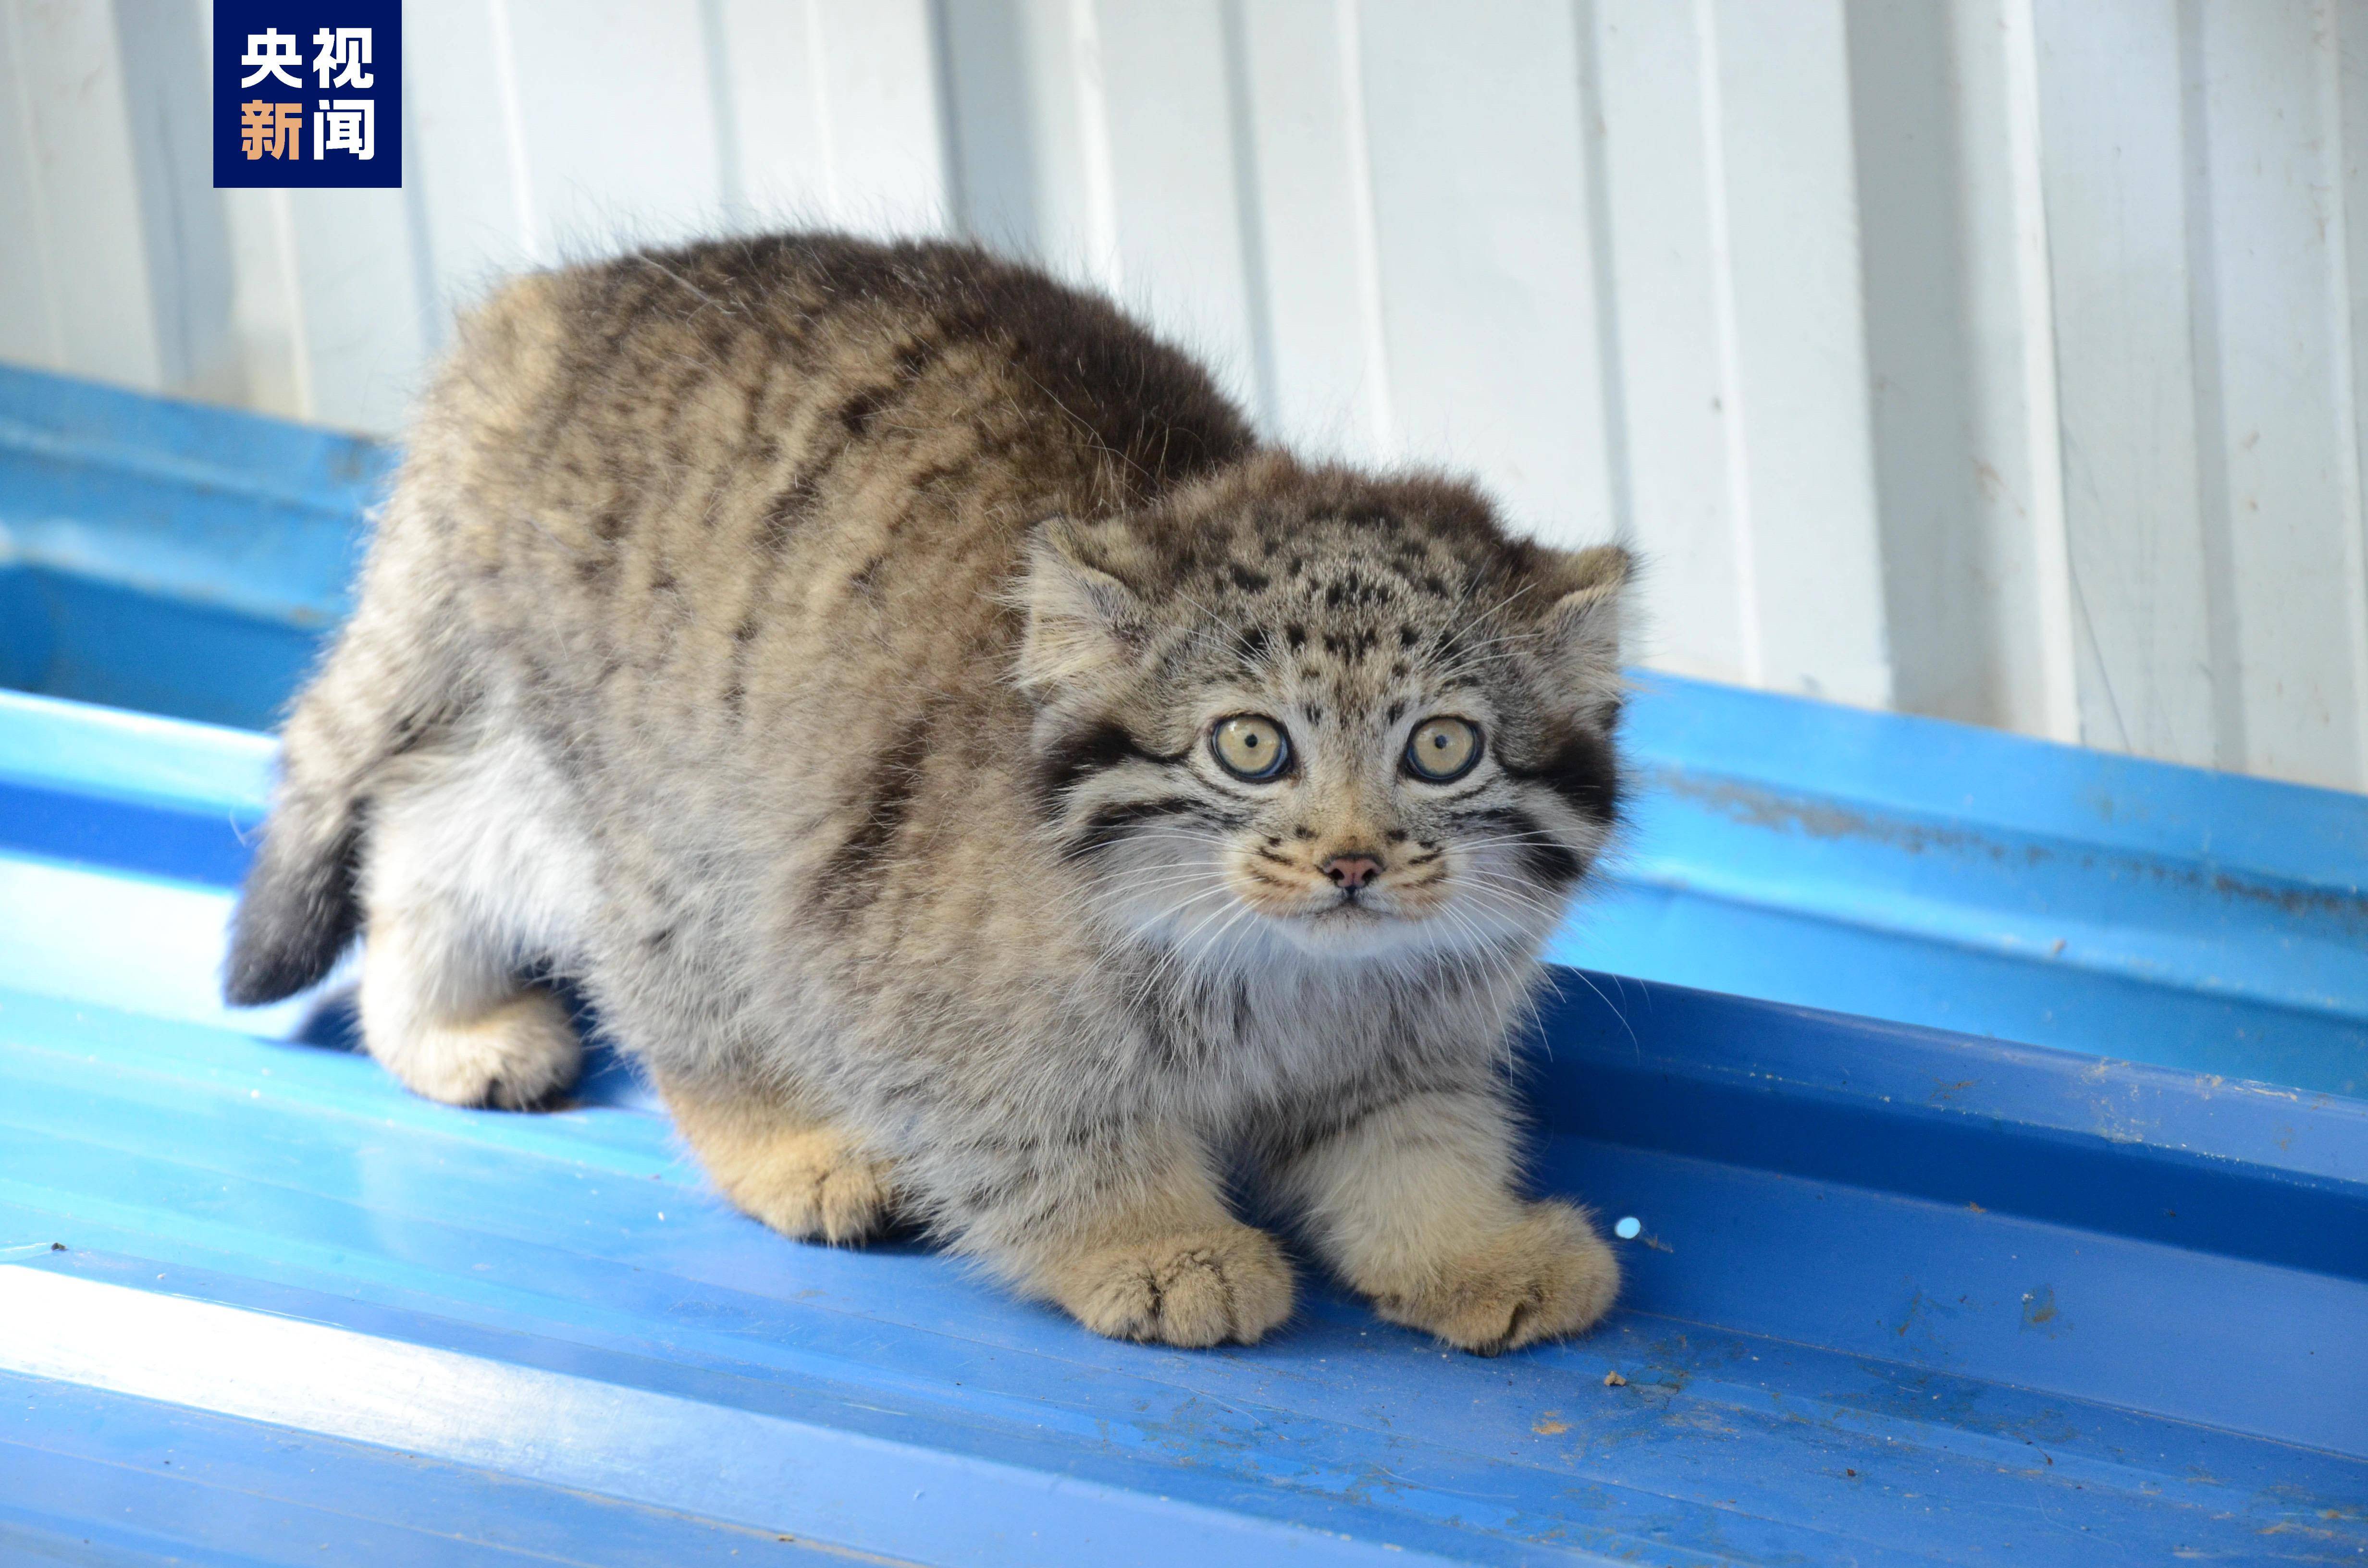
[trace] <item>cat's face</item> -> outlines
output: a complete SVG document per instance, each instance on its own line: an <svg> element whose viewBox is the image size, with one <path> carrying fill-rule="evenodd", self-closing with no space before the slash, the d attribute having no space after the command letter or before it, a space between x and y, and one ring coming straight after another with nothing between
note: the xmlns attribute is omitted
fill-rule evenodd
<svg viewBox="0 0 2368 1568"><path fill-rule="evenodd" d="M1504 540L1478 499L1455 486L1284 472L1285 478L1189 499L1178 515L1046 529L1031 564L1030 639L1022 674L1041 704L1037 734L1047 820L1064 852L1091 871L1094 916L1200 960L1222 962L1286 950L1346 959L1527 946L1549 930L1608 839L1617 807L1618 613L1627 559L1615 550L1568 555Z"/></svg>

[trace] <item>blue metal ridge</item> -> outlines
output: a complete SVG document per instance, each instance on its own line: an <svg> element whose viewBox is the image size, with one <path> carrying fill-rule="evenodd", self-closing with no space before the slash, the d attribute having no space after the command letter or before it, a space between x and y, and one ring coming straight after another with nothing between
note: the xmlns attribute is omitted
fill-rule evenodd
<svg viewBox="0 0 2368 1568"><path fill-rule="evenodd" d="M229 887L242 879L252 843L267 814L276 742L250 732L0 689L0 848Z"/></svg>
<svg viewBox="0 0 2368 1568"><path fill-rule="evenodd" d="M35 371L0 369L0 683L258 726L268 723L325 634L344 615L363 540L362 512L383 488L394 459L380 445L242 413L169 402Z"/></svg>
<svg viewBox="0 0 2368 1568"><path fill-rule="evenodd" d="M170 514L157 497L183 494L241 499L249 506L317 512L347 530L380 496L399 458L394 449L370 437L343 434L255 413L151 394L20 366L0 365L0 469L46 468L119 472L148 483L154 492L140 511L154 520Z"/></svg>
<svg viewBox="0 0 2368 1568"><path fill-rule="evenodd" d="M1629 828L1604 866L1610 885L1578 907L1548 949L1556 962L2040 1044L2141 1058L2183 1070L2368 1095L2368 902L2360 892L2368 798L2082 751L1935 721L1872 713L1653 675L1640 679L1626 733L1639 776Z"/></svg>
<svg viewBox="0 0 2368 1568"><path fill-rule="evenodd" d="M1854 846L1771 844L1764 823L1741 826L1693 813L1665 793L1639 807L1635 849L1609 867L1616 882L1793 913L1831 924L1898 933L2032 964L2071 968L2346 1019L2368 1013L2368 969L2358 957L2368 943L2368 905L2349 896L2234 883L2186 863L2109 858L2076 846L1970 842L1961 834L1946 851L1866 852ZM2227 966L2227 955L2257 946L2275 949L2279 963ZM1568 939L1581 939L1584 909Z"/></svg>
<svg viewBox="0 0 2368 1568"><path fill-rule="evenodd" d="M165 597L45 567L0 562L0 686L254 729L271 728L320 651L328 627L256 617L180 597Z"/></svg>
<svg viewBox="0 0 2368 1568"><path fill-rule="evenodd" d="M209 1568L288 1568L305 1563L401 1563L430 1568L558 1563L615 1568L742 1567L742 1553L797 1564L847 1568L851 1554L772 1531L734 1527L609 1497L533 1485L473 1468L49 1381L0 1376L0 1469L12 1477L16 1506L0 1498L0 1559L13 1565L170 1562ZM854 1562L894 1563L894 1558L854 1556Z"/></svg>
<svg viewBox="0 0 2368 1568"><path fill-rule="evenodd" d="M2158 1307L2154 1338L2230 1344L2232 1373L2199 1380L2217 1421L2273 1433L2300 1419L2323 1445L2368 1450L2368 1346L2283 1337L2236 1352L2251 1328L2195 1280L2228 1280L2230 1268L2270 1267L2252 1288L2334 1324L2368 1317L2356 1255L2363 1226L2359 1183L2300 1181L2250 1165L2220 1142L2214 1109L2181 1147L2116 1142L2000 1114L2020 1099L2061 1120L2039 1085L1992 1083L1979 1112L1886 1119L1880 1090L1866 1083L1845 1115L1780 1071L1764 1074L1756 1105L1731 1110L1734 1095L1684 1057L1720 1058L1716 1041L1781 1036L1785 1010L1630 985L1631 1020L1659 1044L1638 1054L1664 1071L1660 1079L1622 1078L1625 1036L1588 1040L1585 1017L1551 1019L1553 1061L1537 1084L1549 1138L1541 1168L1556 1187L1641 1210L1678 1252L1692 1255L1725 1224L1682 1193L1724 1193L1791 1244L1823 1250L1845 1211L1892 1235L1888 1247L1921 1249L1967 1221L1966 1257L2003 1226L2021 1242L1990 1244L1989 1252L2029 1254L2027 1290L2062 1290L2069 1312L2086 1320L2117 1310L2097 1259L2115 1258L2130 1278L2188 1279ZM663 1121L589 1107L552 1119L452 1112L407 1098L365 1059L129 1018L21 995L0 1007L0 1065L28 1091L105 1093L112 1108L78 1142L134 1155L154 1143L140 1127L202 1129L228 1116L251 1124L245 1137L193 1150L211 1191L260 1147L372 1145L380 1129L412 1128L437 1148L438 1179L472 1193L502 1178L452 1141L483 1142L568 1165L570 1140L606 1128L575 1155L598 1165L508 1221L494 1221L511 1249L609 1235L636 1249L671 1233L660 1213L689 1195L657 1196L697 1179L674 1159ZM305 1200L357 1203L353 1223L376 1233L404 1221L416 1179L340 1192L345 1156L337 1153L305 1188ZM1719 1280L1693 1278L1671 1294L1639 1296L1644 1309L1738 1327ZM0 1110L20 1156L42 1169L71 1168L76 1156L37 1123ZM2294 1131L2304 1149L2325 1136L2313 1116L2356 1127L2358 1106L2298 1103ZM2332 1354L2308 1398L2269 1371L2268 1359ZM1996 1048L1967 1040L1970 1068L1943 1067L1942 1088L2000 1074ZM1957 1355L2029 1357L1969 1319ZM1782 1269L1772 1257L1739 1267L1759 1240L1732 1236L1718 1244L1749 1280ZM2101 1062L2079 1073L2102 1096L2123 1099L2129 1075ZM1650 1245L1631 1252L1641 1287L1671 1260ZM2077 1360L2040 1384L2091 1398ZM621 1227L600 1212L613 1199L640 1215ZM126 1171L113 1187L150 1191L158 1182ZM1936 1278L1960 1267L1942 1250L1925 1258ZM1886 1330L1856 1352L1898 1354ZM2285 1414L2273 1419L2253 1403L2270 1389ZM225 1079L210 1062L243 1060L254 1065ZM1867 1056L1899 1035L1873 1029ZM176 1083L174 1064L186 1051L191 1074ZM1816 1189L1813 1204L1794 1200L1804 1180ZM1824 1340L1793 1324L1784 1336ZM2112 1397L2145 1405L2124 1384ZM1754 1124L1792 1131L1752 1137ZM74 1047L40 1044L62 1032Z"/></svg>
<svg viewBox="0 0 2368 1568"><path fill-rule="evenodd" d="M1630 982L1617 993L1628 1001L1626 1024L1583 989L1566 984L1546 1028L1554 1060L1530 1077L1546 1131L1881 1190L2359 1280L2368 1274L2368 1101L2221 1082L2158 1069ZM1632 1044L1630 1028L1642 1027L1651 1046Z"/></svg>
<svg viewBox="0 0 2368 1568"><path fill-rule="evenodd" d="M1925 937L2051 967L2073 967L2352 1019L2368 1017L2368 899L2359 891L2368 829L2368 798L2104 756L1968 728L1656 678L1660 699L1635 702L1631 741L1645 776L1633 831L1611 869L1620 881ZM1584 962L1584 912L1557 956ZM2014 779L2011 794L1990 783L1987 798L1957 781ZM2264 822L2288 830L2283 840L2264 836Z"/></svg>
<svg viewBox="0 0 2368 1568"><path fill-rule="evenodd" d="M74 1250L36 1262L474 1356L776 1408L773 1383L893 1412L901 1441L930 1408L953 1425L928 1441L973 1445L1032 1423L1087 1451L1073 1463L1181 1467L1145 1486L1226 1507L1354 1505L1457 1532L1423 1540L1395 1523L1352 1529L1475 1561L1542 1560L1541 1538L1676 1561L1782 1557L1971 1561L2024 1540L2011 1525L2037 1504L2137 1553L2139 1541L2240 1548L2261 1529L2332 1528L2317 1511L2368 1485L2360 1464L2012 1388L1931 1361L1952 1324L1914 1319L1885 1361L1674 1322L1650 1310L1727 1307L1716 1291L1768 1294L1778 1279L1745 1258L1751 1245L1802 1245L1792 1209L1862 1234L1885 1200L1773 1176L1694 1177L1647 1153L1642 1178L1620 1177L1618 1148L1565 1141L1548 1164L1594 1163L1579 1189L1603 1201L1642 1201L1663 1247L1630 1248L1634 1311L1589 1341L1492 1364L1442 1354L1318 1287L1287 1334L1257 1349L1202 1356L1102 1342L907 1246L851 1253L787 1244L667 1179L570 1170L564 1142L602 1124L661 1158L668 1146L657 1118L594 1107L552 1119L451 1111L411 1100L365 1060L199 1029L151 1029L138 1021L12 998L0 1035L54 1067L26 1077L23 1054L1 1055L0 1234L63 1239ZM1878 1272L1941 1270L1987 1250L2112 1253L2111 1244L1954 1209L1963 1235L1886 1234ZM2099 1325L2079 1283L2059 1276L2066 1331L2009 1330L2007 1351L2068 1353ZM1853 1265L1794 1269L1813 1323L1861 1299ZM2282 1376L2277 1358L2237 1354L2214 1389ZM2226 1261L2222 1285L2268 1301L2267 1276ZM1761 1236L1727 1239L1720 1215L1740 1198ZM321 1094L347 1097L354 1119L320 1119ZM196 1099L168 1082L185 1049ZM2224 1312L2230 1335L2260 1332Z"/></svg>
<svg viewBox="0 0 2368 1568"><path fill-rule="evenodd" d="M1992 1398L2009 1386L2036 1398L2082 1402L2352 1457L2368 1458L2368 1349L2357 1329L2368 1317L2368 1290L2360 1281L1893 1192L1582 1139L1550 1142L1540 1171L1549 1187L1643 1212L1655 1244L1625 1249L1624 1301L1647 1312L1955 1380L1918 1396Z"/></svg>
<svg viewBox="0 0 2368 1568"><path fill-rule="evenodd" d="M108 1006L25 990L0 988L0 1057L14 1078L63 1094L102 1092L165 1117L222 1112L226 1105L268 1119L286 1113L320 1135L361 1140L391 1129L409 1138L456 1142L439 1159L461 1159L462 1149L496 1147L503 1161L558 1161L573 1170L605 1172L620 1181L660 1179L696 1187L698 1168L677 1148L663 1117L611 1114L641 1111L641 1106L599 1105L527 1115L453 1108L387 1088L392 1083L377 1062L359 1052L306 1043L260 1040L245 1032L198 1023L138 1016Z"/></svg>
<svg viewBox="0 0 2368 1568"><path fill-rule="evenodd" d="M2131 856L2198 863L2235 876L2338 894L2368 892L2368 796L2115 754L1912 714L1878 711L1638 670L1622 741L1646 769L1680 777L1684 792L1738 820L1758 820L1816 837L1872 836L1913 850L1946 840L1952 833L2075 843Z"/></svg>
<svg viewBox="0 0 2368 1568"><path fill-rule="evenodd" d="M1537 1076L1546 1085L1610 1069L1683 1073L1705 1088L1714 1080L1859 1107L1922 1126L1952 1119L2038 1136L2068 1137L2124 1156L2237 1163L2294 1183L2368 1193L2368 1100L2268 1084L2193 1074L2157 1066L1614 976L1556 971L1542 1028L1554 1054Z"/></svg>
<svg viewBox="0 0 2368 1568"><path fill-rule="evenodd" d="M75 801L113 801L201 818L257 819L265 812L278 744L273 737L254 732L0 688L0 783L29 787Z"/></svg>
<svg viewBox="0 0 2368 1568"><path fill-rule="evenodd" d="M299 1371L359 1385L359 1400L255 1369L216 1380L85 1363L109 1392L195 1391L212 1408L306 1430L330 1430L440 1459L476 1462L517 1478L676 1509L703 1519L807 1531L854 1548L939 1562L1091 1561L1112 1551L1138 1562L1200 1562L1212 1550L1250 1561L1382 1562L1383 1551L1437 1564L1424 1540L1460 1546L1457 1561L1509 1559L1406 1509L1379 1510L1358 1499L1326 1503L1269 1485L1213 1499L1172 1494L1126 1456L964 1413L939 1415L904 1398L894 1409L818 1387L416 1318L312 1297L291 1313L218 1302L205 1278L168 1270L180 1286L167 1297L146 1287L137 1260L99 1258L31 1264L42 1290L0 1277L0 1300L85 1301L190 1345L230 1336L238 1354L278 1351ZM433 1408L438 1389L501 1412L496 1421L455 1420ZM386 1409L383 1398L417 1389L427 1413ZM373 1319L377 1333L348 1327L355 1319ZM71 1346L77 1337L71 1327L52 1335Z"/></svg>
<svg viewBox="0 0 2368 1568"><path fill-rule="evenodd" d="M744 1567L748 1559L833 1567L898 1561L563 1487L541 1486L477 1468L44 1380L0 1376L0 1472L12 1477L16 1506L0 1499L0 1561L17 1563L167 1562L209 1565L398 1563L434 1568L564 1563L611 1568Z"/></svg>
<svg viewBox="0 0 2368 1568"><path fill-rule="evenodd" d="M1386 1450L1381 1461L1410 1490L1448 1479L1429 1465L1454 1461L1451 1453L1408 1429L1403 1378L1447 1374L1447 1385L1495 1391L1466 1422L1452 1417L1464 1400L1442 1406L1464 1452L1476 1458L1514 1431L1538 1462L1558 1471L1565 1444L1536 1440L1605 1420L1636 1426L1624 1440L1664 1448L1663 1460L1680 1462L1689 1437L1735 1423L1794 1441L1830 1432L1760 1484L1797 1487L1800 1459L1839 1483L1841 1466L1889 1456L1888 1471L1932 1480L1923 1464L1964 1465L1973 1476L2043 1464L2032 1447L2044 1444L2047 1480L2139 1496L2161 1483L2166 1460L2155 1446L2169 1435L2184 1455L2172 1462L2214 1476L2214 1486L2287 1483L2304 1499L2339 1494L2358 1466L2209 1434L2177 1434L2102 1410L2039 1401L1913 1369L1864 1369L1864 1381L1817 1353L1638 1319L1593 1342L1574 1377L1542 1365L1513 1383L1461 1357L1440 1358L1406 1336L1353 1326L1371 1320L1327 1298L1298 1330L1304 1353L1294 1358L1277 1350L1201 1358L1100 1346L1155 1380L1122 1379L1103 1395L1087 1395L1105 1375L1076 1367L1057 1375L1028 1355L973 1341L959 1328L911 1335L838 1318L886 1371L896 1391L862 1389L863 1369L841 1359L837 1399L914 1417L930 1380L941 1396L967 1403L982 1381L1019 1393L991 1396L1023 1422L1030 1397L1056 1428L1105 1450L1126 1426L1140 1434L1121 1443L1142 1456L1198 1451L1197 1469L1276 1449L1311 1458L1324 1439L1293 1411L1311 1399L1343 1415L1362 1409L1359 1429ZM476 1331L461 1320L374 1309L369 1286L324 1298L247 1283L244 1275L209 1278L158 1254L153 1283L146 1265L123 1257L94 1260L127 1284L363 1328L369 1332L586 1373L617 1374L615 1362L565 1348L541 1335L567 1330L562 1312L524 1320L540 1332L524 1340L509 1330ZM751 1349L800 1340L822 1323L805 1316L821 1281L808 1275L769 1316L790 1315L743 1346ZM625 1372L677 1392L691 1385L650 1360L628 1317L614 1320L615 1343L635 1351ZM714 1363L738 1398L765 1397L747 1379L760 1375L746 1359ZM1584 1469L1621 1464L1619 1451L1581 1437L1568 1456ZM670 1358L683 1356L699 1331L682 1324L655 1324ZM1835 1375L1858 1388L1835 1403L1794 1384ZM1622 1369L1640 1392L1618 1396L1600 1392L1605 1370ZM678 1279L709 1321L723 1299L706 1300L698 1286ZM823 1254L824 1260L860 1272L862 1255ZM976 1414L950 1417L971 1431L984 1430ZM87 1253L51 1262L94 1267ZM1072 1418L1061 1418L1062 1406L1084 1399ZM953 1361L928 1350L934 1343L953 1353ZM1697 1477L1713 1488L1729 1477ZM1489 1493L1486 1481L1463 1490Z"/></svg>

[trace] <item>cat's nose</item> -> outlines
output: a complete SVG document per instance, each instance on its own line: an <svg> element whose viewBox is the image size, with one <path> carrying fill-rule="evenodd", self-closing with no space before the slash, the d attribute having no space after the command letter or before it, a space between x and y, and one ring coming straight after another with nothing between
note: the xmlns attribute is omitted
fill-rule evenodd
<svg viewBox="0 0 2368 1568"><path fill-rule="evenodd" d="M1381 873L1383 866L1379 858L1370 854L1352 852L1334 856L1324 861L1319 868L1331 881L1346 890L1358 890Z"/></svg>

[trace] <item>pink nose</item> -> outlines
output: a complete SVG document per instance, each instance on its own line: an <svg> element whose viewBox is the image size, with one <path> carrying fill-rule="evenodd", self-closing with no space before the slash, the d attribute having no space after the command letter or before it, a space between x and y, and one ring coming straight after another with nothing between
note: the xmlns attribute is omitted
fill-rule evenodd
<svg viewBox="0 0 2368 1568"><path fill-rule="evenodd" d="M1335 856L1323 862L1320 869L1337 885L1349 890L1357 890L1379 875L1383 868L1379 859L1372 856L1353 853Z"/></svg>

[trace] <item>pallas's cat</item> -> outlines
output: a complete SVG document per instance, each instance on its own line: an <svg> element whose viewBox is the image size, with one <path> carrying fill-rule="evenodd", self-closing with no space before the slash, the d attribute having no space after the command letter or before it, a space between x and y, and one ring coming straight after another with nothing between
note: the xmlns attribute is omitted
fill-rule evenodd
<svg viewBox="0 0 2368 1568"><path fill-rule="evenodd" d="M1614 824L1622 552L1558 552L1513 537L1463 484L1307 464L1259 440L1203 371L1099 300L968 247L792 235L712 243L522 278L471 315L421 406L346 631L286 724L281 784L236 920L227 993L254 1005L315 983L361 932L360 1015L369 1051L417 1093L454 1104L532 1108L566 1089L582 1047L548 976L579 982L609 1035L643 1064L712 1180L741 1209L787 1235L844 1243L908 1220L1101 1333L1189 1346L1259 1338L1292 1311L1287 1256L1228 1203L1238 1179L1387 1318L1486 1353L1585 1328L1609 1308L1618 1267L1579 1209L1520 1192L1507 1057L1541 973L1536 954Z"/></svg>

